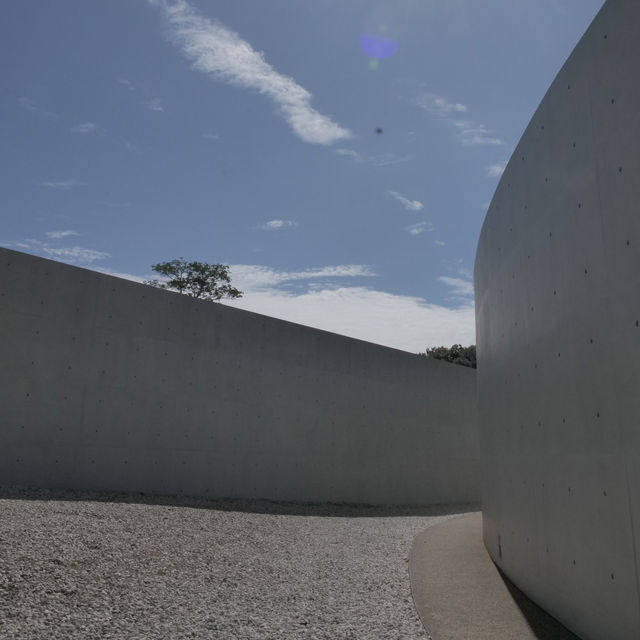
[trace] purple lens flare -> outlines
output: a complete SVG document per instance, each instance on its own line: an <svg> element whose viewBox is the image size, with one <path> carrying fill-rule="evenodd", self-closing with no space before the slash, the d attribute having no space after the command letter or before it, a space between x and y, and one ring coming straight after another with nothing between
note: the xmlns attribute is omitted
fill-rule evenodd
<svg viewBox="0 0 640 640"><path fill-rule="evenodd" d="M371 58L378 59L378 60L387 58L394 54L399 49L399 43L391 39L371 34L362 33L360 36L360 45L363 51Z"/></svg>

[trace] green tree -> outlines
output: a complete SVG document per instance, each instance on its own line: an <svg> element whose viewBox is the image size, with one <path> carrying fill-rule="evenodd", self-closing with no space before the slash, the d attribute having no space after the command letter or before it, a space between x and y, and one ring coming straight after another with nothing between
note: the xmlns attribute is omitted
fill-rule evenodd
<svg viewBox="0 0 640 640"><path fill-rule="evenodd" d="M243 293L230 285L229 266L222 264L208 264L195 261L187 262L183 257L166 262L152 265L153 270L162 275L166 279L145 281L145 284L159 288L176 291L203 300L215 301L224 298L237 298L242 297Z"/></svg>
<svg viewBox="0 0 640 640"><path fill-rule="evenodd" d="M441 346L427 349L425 354L429 357L472 368L477 368L476 353L476 346L474 345L463 347L459 344L455 344L449 348Z"/></svg>

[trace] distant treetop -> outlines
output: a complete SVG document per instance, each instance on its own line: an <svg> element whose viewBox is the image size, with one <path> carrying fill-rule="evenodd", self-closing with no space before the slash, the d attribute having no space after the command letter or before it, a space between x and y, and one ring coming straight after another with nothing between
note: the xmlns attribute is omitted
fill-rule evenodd
<svg viewBox="0 0 640 640"><path fill-rule="evenodd" d="M449 348L442 346L441 347L427 348L426 355L429 357L472 368L477 368L476 353L476 345L464 347L458 343Z"/></svg>
<svg viewBox="0 0 640 640"><path fill-rule="evenodd" d="M237 298L242 297L243 293L230 285L229 266L222 264L208 264L195 261L187 262L183 257L166 262L152 265L152 269L166 278L165 280L155 280L145 281L145 284L159 288L176 291L203 300L216 301L222 298Z"/></svg>

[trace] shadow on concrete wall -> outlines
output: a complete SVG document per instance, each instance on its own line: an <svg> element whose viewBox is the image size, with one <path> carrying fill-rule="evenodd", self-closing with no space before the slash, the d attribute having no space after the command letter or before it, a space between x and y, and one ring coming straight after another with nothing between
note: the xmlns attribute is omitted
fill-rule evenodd
<svg viewBox="0 0 640 640"><path fill-rule="evenodd" d="M514 602L530 626L531 630L538 640L580 640L580 638L574 634L530 599L512 583L506 575L496 566L497 570Z"/></svg>

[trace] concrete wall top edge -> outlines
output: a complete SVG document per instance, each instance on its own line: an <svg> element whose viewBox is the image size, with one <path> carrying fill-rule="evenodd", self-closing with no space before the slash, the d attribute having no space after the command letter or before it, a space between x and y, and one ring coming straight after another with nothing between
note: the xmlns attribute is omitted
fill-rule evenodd
<svg viewBox="0 0 640 640"><path fill-rule="evenodd" d="M592 30L600 23L600 18L608 9L609 2L605 2L571 53L556 74L552 82L537 106L529 122L512 153L493 195L480 232L473 273L477 272L477 264L483 260L480 254L483 243L483 238L486 233L485 229L491 226L492 218L500 216L500 211L496 210L494 204L499 198L500 194L508 188L516 159L521 157L521 151L523 146L532 135L534 130L539 126L540 115L548 102L547 98L554 93L558 84L564 81L565 72L575 59L582 56L582 49L590 43ZM619 3L634 4L637 0L615 0Z"/></svg>
<svg viewBox="0 0 640 640"><path fill-rule="evenodd" d="M95 279L96 283L101 282L111 282L134 289L144 289L146 295L157 296L162 299L170 295L177 303L195 308L199 306L207 312L222 315L229 317L244 318L252 317L276 326L298 332L303 332L307 335L325 336L351 347L373 349L395 355L400 358L424 361L424 365L430 367L443 368L448 371L451 367L468 370L463 374L461 370L459 375L475 375L475 370L431 358L427 358L423 355L394 348L351 337L250 311L240 309L220 303L213 303L192 298L183 294L152 287L144 284L85 268L72 265L3 247L0 247L0 258L3 262L21 260L44 266L48 265L53 269L58 269L68 272L80 272L86 276Z"/></svg>

